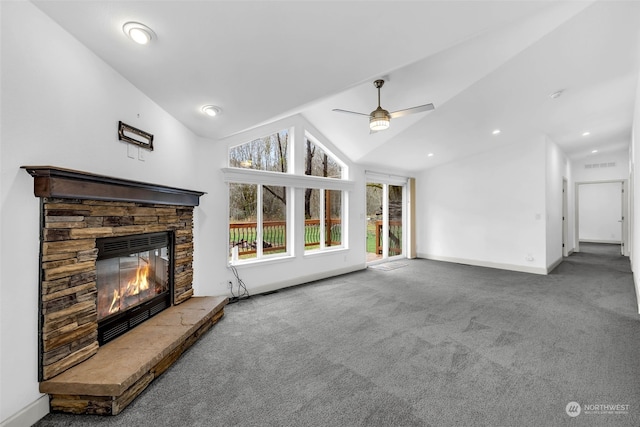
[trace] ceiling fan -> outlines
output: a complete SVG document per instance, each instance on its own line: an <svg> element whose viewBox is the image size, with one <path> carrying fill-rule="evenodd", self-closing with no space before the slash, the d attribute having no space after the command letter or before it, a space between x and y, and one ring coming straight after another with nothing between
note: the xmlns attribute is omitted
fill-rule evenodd
<svg viewBox="0 0 640 427"><path fill-rule="evenodd" d="M388 128L390 124L390 119L404 116L410 114L432 110L436 107L431 103L422 105L401 110L389 113L389 112L380 106L380 89L384 84L384 80L379 79L372 82L378 91L378 107L369 114L362 113L340 109L333 109L333 111L337 112L361 115L369 117L369 124L371 132L374 132L384 130Z"/></svg>

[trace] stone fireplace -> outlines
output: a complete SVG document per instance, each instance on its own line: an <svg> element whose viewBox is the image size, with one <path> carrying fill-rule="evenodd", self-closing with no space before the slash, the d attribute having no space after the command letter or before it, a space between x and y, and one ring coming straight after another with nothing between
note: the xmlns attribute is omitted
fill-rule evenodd
<svg viewBox="0 0 640 427"><path fill-rule="evenodd" d="M147 336L153 325L149 319L162 318L155 323L170 322L172 309L187 311L189 304L181 304L193 299L200 306L206 301L193 297L193 210L204 193L120 179L48 166L24 166L34 178L34 194L41 199L41 228L39 332L39 378L42 392L52 395L52 409L70 412L116 414L172 362L185 348L185 341L191 343L220 318L226 299L213 300L211 310L202 311L203 319L197 318L186 332L180 331L178 339L168 338L167 345L148 357L154 364L142 359L143 370L137 369L124 382L131 382L131 387L97 389L90 379L77 380L82 368L118 346L118 342L144 324ZM163 370L155 365L162 358ZM109 383L112 379L100 379L95 381ZM72 383L86 385L74 389Z"/></svg>

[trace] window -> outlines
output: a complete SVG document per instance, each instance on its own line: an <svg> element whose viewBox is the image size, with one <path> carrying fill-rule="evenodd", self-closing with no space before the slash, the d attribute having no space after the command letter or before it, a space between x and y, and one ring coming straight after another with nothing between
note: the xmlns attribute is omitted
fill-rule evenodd
<svg viewBox="0 0 640 427"><path fill-rule="evenodd" d="M315 142L309 134L305 139L305 175L342 179L343 168L336 159L320 146L319 143Z"/></svg>
<svg viewBox="0 0 640 427"><path fill-rule="evenodd" d="M342 246L342 208L343 192L337 190L309 189L305 189L305 251L312 251L338 247Z"/></svg>
<svg viewBox="0 0 640 427"><path fill-rule="evenodd" d="M255 133L244 141L235 137L229 147L228 168L222 169L229 188L229 222L228 259L232 264L273 259L346 247L347 225L344 220L348 206L348 191L353 189L354 184L346 179L348 169L346 164L332 154L329 149L306 131L307 125L298 119L297 125L288 128L272 127L265 137L256 138ZM304 224L294 224L296 218L302 220L304 212ZM304 239L300 235L293 236L294 232L304 233Z"/></svg>
<svg viewBox="0 0 640 427"><path fill-rule="evenodd" d="M229 226L230 230L229 239L229 247L230 245L229 257L244 259L256 258L257 254L257 245L258 237L257 233L258 229L257 224L257 203L258 185L247 184L229 183ZM237 248L235 253L233 248Z"/></svg>
<svg viewBox="0 0 640 427"><path fill-rule="evenodd" d="M287 195L288 191L287 187L271 186L259 184L251 184L229 183L229 259L233 261L252 259L260 259L271 255L287 253Z"/></svg>
<svg viewBox="0 0 640 427"><path fill-rule="evenodd" d="M288 154L289 130L285 129L270 135L233 147L229 151L229 166L239 168L288 173Z"/></svg>

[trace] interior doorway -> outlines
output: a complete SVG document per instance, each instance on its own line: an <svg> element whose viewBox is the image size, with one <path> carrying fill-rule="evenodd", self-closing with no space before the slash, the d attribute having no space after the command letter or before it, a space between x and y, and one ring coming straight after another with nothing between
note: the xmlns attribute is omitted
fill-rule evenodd
<svg viewBox="0 0 640 427"><path fill-rule="evenodd" d="M580 252L580 243L599 243L619 246L619 253L627 256L627 237L626 212L628 208L625 189L626 184L625 180L606 181L576 183L576 219L575 223L576 243L576 251Z"/></svg>
<svg viewBox="0 0 640 427"><path fill-rule="evenodd" d="M367 263L377 262L395 258L404 258L406 251L405 227L406 219L406 183L387 183L372 181L367 181L366 188L366 206L367 224L366 241Z"/></svg>

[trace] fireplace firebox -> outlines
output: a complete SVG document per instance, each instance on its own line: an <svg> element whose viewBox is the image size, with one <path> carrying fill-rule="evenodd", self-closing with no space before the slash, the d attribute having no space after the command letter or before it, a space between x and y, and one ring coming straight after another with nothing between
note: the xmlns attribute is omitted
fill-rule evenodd
<svg viewBox="0 0 640 427"><path fill-rule="evenodd" d="M98 251L96 264L98 340L101 345L119 336L172 305L171 299L173 283L173 255L173 232L163 232L105 238L97 239L96 244Z"/></svg>

